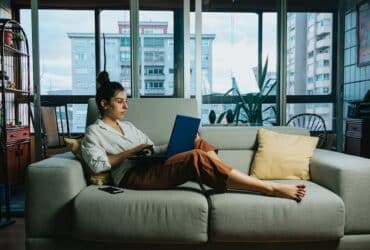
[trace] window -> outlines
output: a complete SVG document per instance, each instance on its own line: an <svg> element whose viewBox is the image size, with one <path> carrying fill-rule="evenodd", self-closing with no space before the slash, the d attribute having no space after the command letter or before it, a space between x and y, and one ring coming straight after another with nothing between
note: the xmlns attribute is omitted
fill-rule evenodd
<svg viewBox="0 0 370 250"><path fill-rule="evenodd" d="M145 81L145 89L149 90L152 89L163 89L163 81L147 81L149 80Z"/></svg>
<svg viewBox="0 0 370 250"><path fill-rule="evenodd" d="M147 37L149 38L144 38L144 47L164 47L164 38L155 38Z"/></svg>
<svg viewBox="0 0 370 250"><path fill-rule="evenodd" d="M331 20L329 19L323 19L319 21L316 23L317 28L321 28L322 27L331 25Z"/></svg>
<svg viewBox="0 0 370 250"><path fill-rule="evenodd" d="M287 58L291 54L295 53L295 64L290 66L287 72L287 100L288 104L286 109L287 117L302 113L316 113L323 117L329 130L332 129L333 111L333 104L334 100L332 96L329 96L332 90L332 80L331 73L325 72L332 72L332 62L333 32L332 21L333 15L329 13L309 13L299 12L294 15L296 27L296 31L302 31L307 30L307 32L291 32L287 29L287 38L295 35L295 47L288 51ZM312 103L312 96L318 96L323 94L322 100L328 101L328 103ZM301 104L292 103L295 99L303 100L308 103ZM294 76L290 78L290 72L294 72ZM323 17L327 18L330 17L327 21ZM325 26L325 31L321 28ZM292 14L288 12L288 16Z"/></svg>
<svg viewBox="0 0 370 250"><path fill-rule="evenodd" d="M315 81L329 80L330 76L330 74L326 73L322 74L316 74L315 77Z"/></svg>
<svg viewBox="0 0 370 250"><path fill-rule="evenodd" d="M126 46L130 47L130 38L128 37L122 37L120 40L120 45L124 47Z"/></svg>
<svg viewBox="0 0 370 250"><path fill-rule="evenodd" d="M130 13L126 10L103 10L100 14L100 25L101 33L105 33L106 45L106 70L109 74L111 81L116 81L121 83L129 95L131 95L131 61L130 22L125 20L130 20ZM101 39L101 61L100 68L104 70L104 48L103 39Z"/></svg>
<svg viewBox="0 0 370 250"><path fill-rule="evenodd" d="M143 74L150 76L154 75L156 76L160 75L164 75L163 67L157 67L145 66L145 73Z"/></svg>
<svg viewBox="0 0 370 250"><path fill-rule="evenodd" d="M321 61L317 61L317 66L319 67L323 67L330 66L330 61L328 60L319 60Z"/></svg>
<svg viewBox="0 0 370 250"><path fill-rule="evenodd" d="M94 11L70 10L51 10L41 9L39 12L39 24L40 32L39 36L40 46L40 95L95 95L95 57L94 26L94 22L87 22L84 20L94 20ZM31 11L27 9L20 10L20 21L28 37L29 47L32 48L31 19Z"/></svg>
<svg viewBox="0 0 370 250"><path fill-rule="evenodd" d="M95 67L95 51L94 18L94 11L76 10L63 10L41 9L39 12L40 72L40 93L42 96L55 95L63 95L67 96L76 95L95 95L95 80L96 76ZM81 132L85 131L86 113L87 104L68 104L68 110L73 114L69 118L71 133ZM25 9L20 11L20 21L28 37L29 47L32 48L31 21L31 13L30 9Z"/></svg>
<svg viewBox="0 0 370 250"><path fill-rule="evenodd" d="M324 48L326 47L322 48L319 48L316 50L318 54L324 54L329 53L329 48L328 47Z"/></svg>
<svg viewBox="0 0 370 250"><path fill-rule="evenodd" d="M130 62L130 56L131 58L130 53L130 51L124 51L126 52L121 52L121 56L120 58L121 62Z"/></svg>
<svg viewBox="0 0 370 250"><path fill-rule="evenodd" d="M149 52L144 52L144 62L147 63L164 63L164 52L156 51L147 51Z"/></svg>
<svg viewBox="0 0 370 250"><path fill-rule="evenodd" d="M140 95L145 96L174 96L174 74L169 73L169 69L174 67L174 15L172 11L147 11L139 10L140 36L141 46L139 50L141 55L139 58L142 71L140 77L141 84Z"/></svg>

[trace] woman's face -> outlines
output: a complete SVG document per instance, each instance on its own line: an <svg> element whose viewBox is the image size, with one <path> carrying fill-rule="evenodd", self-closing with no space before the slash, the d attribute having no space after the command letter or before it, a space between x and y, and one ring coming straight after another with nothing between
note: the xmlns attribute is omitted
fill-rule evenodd
<svg viewBox="0 0 370 250"><path fill-rule="evenodd" d="M127 102L127 96L126 92L122 91L120 91L116 93L116 95L111 98L109 103L103 99L102 104L104 111L104 112L103 116L107 116L114 120L123 118L124 117L128 107Z"/></svg>

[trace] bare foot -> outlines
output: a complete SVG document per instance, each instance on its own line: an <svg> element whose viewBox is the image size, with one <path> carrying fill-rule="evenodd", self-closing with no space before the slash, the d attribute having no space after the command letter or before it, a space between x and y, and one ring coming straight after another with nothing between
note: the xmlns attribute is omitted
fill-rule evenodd
<svg viewBox="0 0 370 250"><path fill-rule="evenodd" d="M302 200L304 196L306 191L305 190L306 186L303 184L296 184L298 185L290 184L283 184L272 182L271 181L272 188L272 192L267 195L285 198L296 200L298 203Z"/></svg>

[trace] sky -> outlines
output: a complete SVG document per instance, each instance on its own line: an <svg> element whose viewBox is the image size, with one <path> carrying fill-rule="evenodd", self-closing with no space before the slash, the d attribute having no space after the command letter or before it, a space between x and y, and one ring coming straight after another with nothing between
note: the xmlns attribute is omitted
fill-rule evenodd
<svg viewBox="0 0 370 250"><path fill-rule="evenodd" d="M242 93L257 92L258 89L252 68L257 66L257 46L258 18L256 14L250 13L203 13L202 28L203 34L216 34L213 46L213 75L212 92L224 92L231 87L231 78L235 77ZM72 89L72 73L71 42L67 35L68 32L94 33L94 11L39 10L40 68L42 94L46 94L49 89ZM263 58L269 57L269 70L275 71L276 67L276 14L268 13L264 15L263 36ZM118 33L117 21L129 21L129 11L103 11L101 15L101 33ZM140 11L140 21L168 21L169 31L173 30L172 12L160 12ZM31 42L31 23L30 10L21 10L21 23L28 35L29 44ZM190 32L195 33L194 15L191 14Z"/></svg>

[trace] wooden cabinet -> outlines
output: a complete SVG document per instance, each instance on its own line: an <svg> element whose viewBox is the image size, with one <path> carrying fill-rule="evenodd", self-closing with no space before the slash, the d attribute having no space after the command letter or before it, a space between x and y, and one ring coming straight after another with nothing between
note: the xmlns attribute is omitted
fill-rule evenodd
<svg viewBox="0 0 370 250"><path fill-rule="evenodd" d="M345 146L345 153L365 157L370 158L370 119L346 119Z"/></svg>
<svg viewBox="0 0 370 250"><path fill-rule="evenodd" d="M23 128L18 128L16 129L12 129L8 134L12 135L16 134L16 136L9 136L13 140L7 141L9 143L4 147L5 151L2 155L7 157L5 163L5 157L1 157L1 165L6 164L7 167L8 183L11 186L24 184L26 167L30 164L30 142L29 131L27 131ZM3 182L5 181L5 171L0 171L0 181Z"/></svg>

